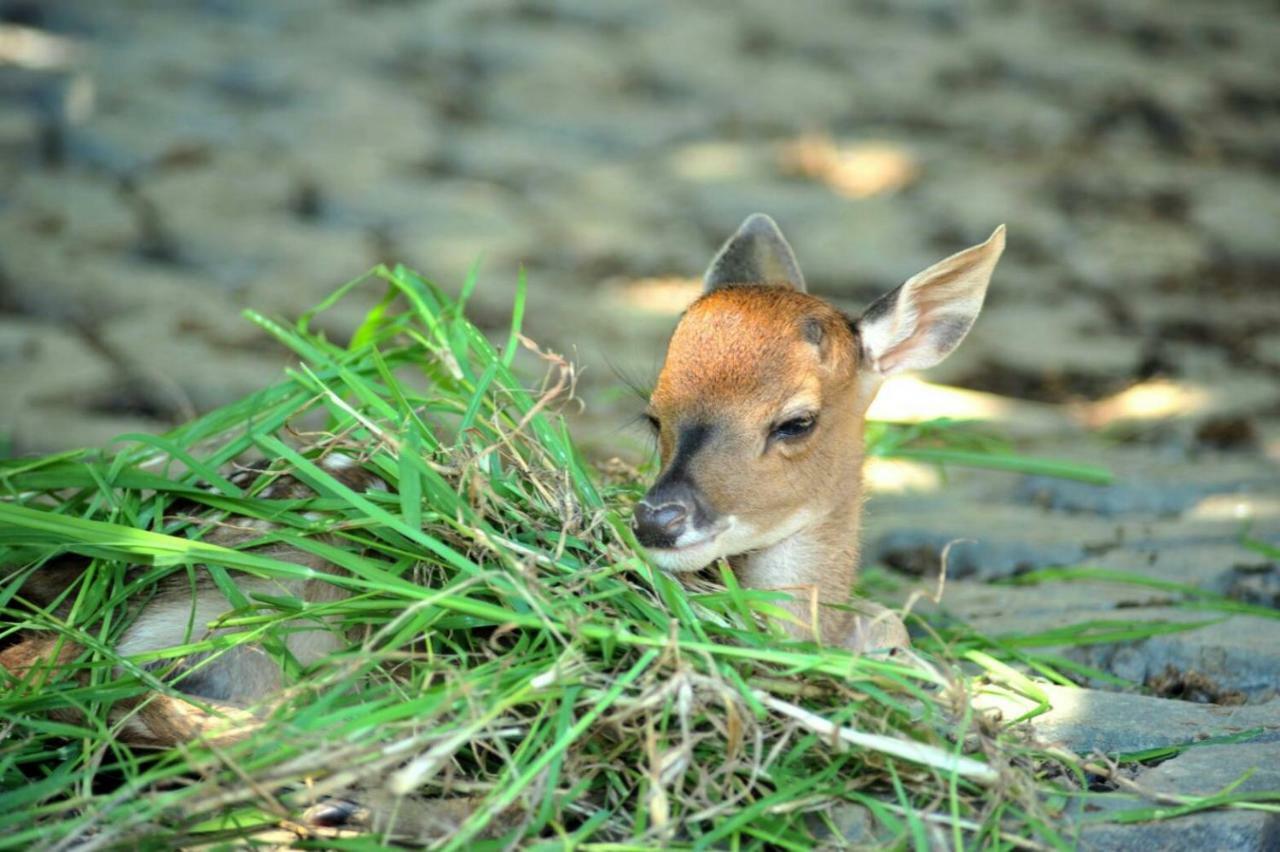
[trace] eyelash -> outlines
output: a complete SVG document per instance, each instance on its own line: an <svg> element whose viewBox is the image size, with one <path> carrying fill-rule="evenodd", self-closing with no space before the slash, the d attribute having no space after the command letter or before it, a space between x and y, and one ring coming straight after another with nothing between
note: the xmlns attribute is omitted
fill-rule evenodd
<svg viewBox="0 0 1280 852"><path fill-rule="evenodd" d="M779 424L772 429L769 436L769 441L794 439L809 434L816 427L816 416L809 414L791 418ZM654 433L660 432L661 426L659 419L654 415L646 413L643 417Z"/></svg>
<svg viewBox="0 0 1280 852"><path fill-rule="evenodd" d="M769 436L769 441L795 439L811 433L816 425L816 415L807 414L783 421L772 429Z"/></svg>

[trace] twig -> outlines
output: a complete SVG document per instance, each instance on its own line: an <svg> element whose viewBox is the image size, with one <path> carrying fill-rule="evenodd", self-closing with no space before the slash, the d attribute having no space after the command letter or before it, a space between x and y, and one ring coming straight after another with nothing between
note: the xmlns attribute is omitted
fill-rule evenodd
<svg viewBox="0 0 1280 852"><path fill-rule="evenodd" d="M994 786L999 781L999 773L987 764L928 745L860 731L841 726L802 708L777 698L761 690L754 690L753 694L763 704L773 710L797 721L819 735L936 768L945 772L958 774L984 786Z"/></svg>

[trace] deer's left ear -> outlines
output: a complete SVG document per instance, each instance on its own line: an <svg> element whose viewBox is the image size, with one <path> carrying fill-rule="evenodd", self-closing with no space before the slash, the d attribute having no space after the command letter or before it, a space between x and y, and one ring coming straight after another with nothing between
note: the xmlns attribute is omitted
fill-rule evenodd
<svg viewBox="0 0 1280 852"><path fill-rule="evenodd" d="M806 286L794 253L776 223L768 215L757 213L747 218L732 237L724 244L713 260L704 276L704 294L729 285L785 285L805 293Z"/></svg>
<svg viewBox="0 0 1280 852"><path fill-rule="evenodd" d="M1005 227L1001 224L986 242L964 250L935 264L877 300L862 314L857 323L868 368L885 376L905 370L928 368L940 362L955 349L967 334L981 309L989 281L1005 245Z"/></svg>

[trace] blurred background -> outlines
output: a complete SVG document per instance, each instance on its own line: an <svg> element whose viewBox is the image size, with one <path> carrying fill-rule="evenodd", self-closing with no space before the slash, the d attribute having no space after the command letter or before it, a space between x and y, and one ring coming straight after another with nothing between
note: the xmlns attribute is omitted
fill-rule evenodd
<svg viewBox="0 0 1280 852"><path fill-rule="evenodd" d="M813 291L852 311L915 272L1008 223L1009 246L974 334L945 366L887 391L879 414L904 418L941 415L998 417L1014 435L1087 429L1182 452L1208 447L1280 456L1280 18L1270 2L876 0L872 2L428 2L405 0L151 0L0 0L0 455L100 443L123 431L156 431L273 382L288 358L239 315L244 307L292 317L379 261L403 262L455 293L473 262L483 259L472 318L495 335L505 330L520 266L529 276L528 334L582 364L577 431L591 454L639 457L645 438L625 424L639 408L613 369L643 384L655 376L662 345L715 248L749 212L770 212L792 239ZM355 309L329 318L329 333L340 340L359 318Z"/></svg>

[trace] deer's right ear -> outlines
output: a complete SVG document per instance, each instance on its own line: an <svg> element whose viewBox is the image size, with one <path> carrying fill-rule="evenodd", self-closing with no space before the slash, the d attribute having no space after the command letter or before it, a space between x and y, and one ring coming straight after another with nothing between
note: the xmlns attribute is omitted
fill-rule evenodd
<svg viewBox="0 0 1280 852"><path fill-rule="evenodd" d="M935 264L877 300L861 315L857 325L869 368L885 376L909 369L924 369L939 363L956 348L967 334L982 306L989 281L1006 242L1003 224L985 242L962 251Z"/></svg>
<svg viewBox="0 0 1280 852"><path fill-rule="evenodd" d="M806 291L805 283L798 263L790 246L775 222L766 214L756 213L746 219L735 234L725 243L713 260L704 276L704 294L729 285L785 285L802 292Z"/></svg>

